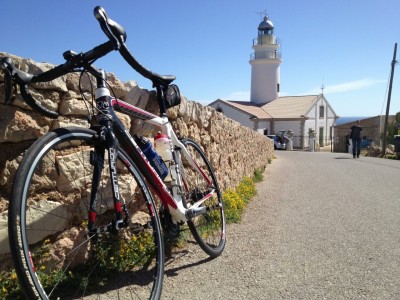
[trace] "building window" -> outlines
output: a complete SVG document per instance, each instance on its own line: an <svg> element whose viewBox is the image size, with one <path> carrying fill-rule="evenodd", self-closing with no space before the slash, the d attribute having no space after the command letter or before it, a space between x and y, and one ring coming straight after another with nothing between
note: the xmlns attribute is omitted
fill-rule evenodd
<svg viewBox="0 0 400 300"><path fill-rule="evenodd" d="M319 109L319 118L324 118L325 116L324 117L325 113L324 115L325 109L325 107L324 106L320 106Z"/></svg>
<svg viewBox="0 0 400 300"><path fill-rule="evenodd" d="M268 129L264 129L264 135L268 135Z"/></svg>
<svg viewBox="0 0 400 300"><path fill-rule="evenodd" d="M319 130L319 143L320 147L323 147L324 145L324 127L320 127Z"/></svg>
<svg viewBox="0 0 400 300"><path fill-rule="evenodd" d="M280 84L278 82L277 87L277 91L279 94L280 90Z"/></svg>
<svg viewBox="0 0 400 300"><path fill-rule="evenodd" d="M223 109L221 107L217 107L216 110L218 112L223 113Z"/></svg>

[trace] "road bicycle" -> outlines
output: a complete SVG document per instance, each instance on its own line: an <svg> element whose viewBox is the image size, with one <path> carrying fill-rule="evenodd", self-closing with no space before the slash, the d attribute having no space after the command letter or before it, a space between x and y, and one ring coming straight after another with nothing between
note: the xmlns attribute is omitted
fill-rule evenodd
<svg viewBox="0 0 400 300"><path fill-rule="evenodd" d="M166 109L180 103L179 88L172 83L176 76L157 74L143 67L130 52L125 44L126 36L124 28L108 17L103 7L95 7L94 14L109 40L87 52L78 54L72 51L64 52L65 63L43 73L34 75L19 70L9 58L2 58L0 65L4 72L5 102L10 103L13 99L13 86L17 85L24 100L35 110L50 118L57 118L58 114L46 108L34 99L28 89L29 84L49 81L71 72L79 72L90 75L96 83L95 96L88 107L90 128L76 127L60 128L43 135L27 150L15 176L9 205L9 236L12 259L25 296L29 299L39 298L46 299L121 299L158 299L161 295L164 269L164 236L177 237L182 228L187 226L200 247L211 257L218 257L224 249L226 238L226 224L221 194L214 171L201 147L195 141L185 138L178 138L167 118ZM131 67L143 76L152 81L160 111L158 116L111 96L104 71L93 68L92 63L116 49ZM161 142L157 153L148 139L129 133L117 115L117 111L150 124L159 131L155 138L156 147L159 138Z"/></svg>

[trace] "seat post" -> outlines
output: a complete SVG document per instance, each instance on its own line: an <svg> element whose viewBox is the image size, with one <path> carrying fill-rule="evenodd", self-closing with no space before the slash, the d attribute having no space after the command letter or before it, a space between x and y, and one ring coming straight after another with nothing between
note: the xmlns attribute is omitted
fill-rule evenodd
<svg viewBox="0 0 400 300"><path fill-rule="evenodd" d="M158 85L156 87L157 101L159 106L160 112L160 117L163 117L167 115L166 112L166 107L165 105L163 91L162 86Z"/></svg>

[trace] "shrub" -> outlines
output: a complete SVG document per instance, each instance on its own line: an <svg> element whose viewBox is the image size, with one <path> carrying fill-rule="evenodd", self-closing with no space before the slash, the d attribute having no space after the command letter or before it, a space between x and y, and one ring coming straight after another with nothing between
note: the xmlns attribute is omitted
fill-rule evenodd
<svg viewBox="0 0 400 300"><path fill-rule="evenodd" d="M126 272L134 268L145 268L153 258L154 245L151 233L146 232L136 235L132 235L131 239L117 240L113 241L114 235L106 241L96 244L92 259L87 261L86 265L80 265L67 272L63 270L54 270L49 273L44 265L37 269L37 274L40 279L41 283L45 289L53 286L56 281L61 294L62 290L80 289L84 288L90 293L92 289L96 288L100 285L102 281L106 281L116 273L121 272ZM3 271L0 274L0 299L24 299L15 271L13 270L7 272ZM93 270L99 266L102 268L102 273L92 277L88 282L87 272L88 268ZM49 253L42 252L42 258Z"/></svg>
<svg viewBox="0 0 400 300"><path fill-rule="evenodd" d="M242 199L237 192L231 189L230 190L226 190L223 195L222 198L224 204L227 223L237 223L241 220L241 216L243 212L245 205L244 201Z"/></svg>
<svg viewBox="0 0 400 300"><path fill-rule="evenodd" d="M245 177L241 182L236 189L236 191L238 194L246 204L250 201L250 200L256 193L256 189L255 185L253 181L250 177Z"/></svg>
<svg viewBox="0 0 400 300"><path fill-rule="evenodd" d="M102 265L106 273L111 274L116 270L121 271L131 268L133 266L139 266L143 267L147 262L150 257L146 255L151 252L153 246L151 243L152 241L150 236L144 234L140 236L133 236L132 239L123 243L116 243L104 244L96 249L96 258L94 262ZM222 198L224 204L227 223L240 223L246 205L256 193L255 182L263 181L263 170L255 170L253 179L245 176L236 189L231 189L227 190L223 193ZM0 299L22 299L23 297L15 272L11 271L7 272L3 271L0 275ZM62 276L71 276L76 278L76 284L86 285L85 279L78 271L73 274L71 273ZM50 283L53 279L61 274L51 274L41 280ZM120 253L120 256L113 256L114 253ZM182 236L183 241L188 237ZM38 275L45 276L45 272ZM110 249L115 246L119 249Z"/></svg>
<svg viewBox="0 0 400 300"><path fill-rule="evenodd" d="M253 177L253 181L255 182L259 182L263 181L263 171L265 170L260 169L256 169L254 172Z"/></svg>
<svg viewBox="0 0 400 300"><path fill-rule="evenodd" d="M0 299L24 299L24 297L22 293L22 290L20 289L18 280L16 274L14 270L12 270L7 272L3 271L0 274Z"/></svg>
<svg viewBox="0 0 400 300"><path fill-rule="evenodd" d="M256 188L253 179L249 177L245 177L240 183L235 190L231 189L225 191L222 198L224 204L227 223L239 223L240 221L246 205L256 193Z"/></svg>

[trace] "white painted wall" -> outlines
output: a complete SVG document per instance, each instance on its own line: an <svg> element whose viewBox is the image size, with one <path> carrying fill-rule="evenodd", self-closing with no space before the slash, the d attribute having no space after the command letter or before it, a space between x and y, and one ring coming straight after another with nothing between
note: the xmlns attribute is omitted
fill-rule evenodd
<svg viewBox="0 0 400 300"><path fill-rule="evenodd" d="M285 121L281 120L283 121L275 121L274 125L275 131L275 133L279 133L279 131L283 130L287 131L289 130L293 131L294 138L293 139L293 147L298 149L301 145L301 140L300 136L302 135L301 128L301 122L300 120L296 120L290 121L289 120Z"/></svg>
<svg viewBox="0 0 400 300"><path fill-rule="evenodd" d="M328 107L327 111L328 109L327 116L329 118L334 118L335 114L330 106L328 106Z"/></svg>
<svg viewBox="0 0 400 300"><path fill-rule="evenodd" d="M296 134L300 134L300 121L296 120L292 120L294 121L275 121L274 126L276 133L277 133L282 130L288 131L286 130L291 130Z"/></svg>
<svg viewBox="0 0 400 300"><path fill-rule="evenodd" d="M305 148L308 148L310 146L309 142L309 130L310 128L314 130L315 130L315 121L314 117L310 119L307 119L305 122L303 134L303 144ZM314 115L315 113L315 109L313 109Z"/></svg>
<svg viewBox="0 0 400 300"><path fill-rule="evenodd" d="M312 108L306 116L310 118L315 118L316 110L314 105Z"/></svg>
<svg viewBox="0 0 400 300"><path fill-rule="evenodd" d="M331 127L333 127L335 123L335 118L334 120L335 115L333 111L327 102L324 97L320 97L314 105L307 115L309 119L305 122L304 135L308 135L309 128L315 130L316 135L315 140L318 145L320 144L320 128L323 127L323 146L330 146L331 136L333 139L333 130L331 133ZM324 106L324 115L321 119L320 114L320 106ZM308 147L308 142L309 141L305 140L305 147Z"/></svg>
<svg viewBox="0 0 400 300"><path fill-rule="evenodd" d="M270 120L258 120L258 128L254 128L254 122L250 119L250 115L242 112L222 102L217 102L210 106L215 108L220 107L226 116L239 122L243 125L256 130L261 133L263 133L264 129L268 129L268 134L275 134L282 130L292 130L294 133L293 146L296 148L302 147L307 148L310 146L309 131L310 128L316 132L315 141L318 145L320 141L320 127L324 127L323 135L324 141L324 146L329 146L331 135L331 129L335 124L334 113L328 104L324 97L320 97L309 110L306 120L273 120L274 124L272 126ZM319 112L320 106L324 106L324 117L320 119ZM304 127L301 126L304 121ZM274 128L274 132L272 132L272 128Z"/></svg>
<svg viewBox="0 0 400 300"><path fill-rule="evenodd" d="M263 134L265 129L269 130L268 131L268 135L270 134L274 134L271 132L270 123L271 125L270 121L264 120L260 120L262 121L258 121L258 126L257 131Z"/></svg>
<svg viewBox="0 0 400 300"><path fill-rule="evenodd" d="M228 105L226 105L223 101L209 105L215 109L219 108L223 110L223 114L229 118L230 118L240 123L244 126L254 129L254 122L250 119L250 115L242 112Z"/></svg>
<svg viewBox="0 0 400 300"><path fill-rule="evenodd" d="M264 104L273 100L277 99L279 96L277 88L279 81L280 74L279 69L279 61L274 59L275 60L252 60L251 63L252 67L251 78L251 102L258 104Z"/></svg>

